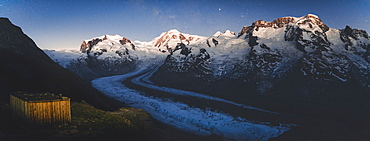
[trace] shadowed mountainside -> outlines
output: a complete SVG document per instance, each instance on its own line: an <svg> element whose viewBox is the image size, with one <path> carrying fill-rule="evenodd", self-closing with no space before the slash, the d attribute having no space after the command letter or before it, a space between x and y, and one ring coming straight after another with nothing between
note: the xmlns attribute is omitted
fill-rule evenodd
<svg viewBox="0 0 370 141"><path fill-rule="evenodd" d="M40 49L36 45L29 37L22 32L21 28L14 25L6 18L0 18L0 101L8 101L9 93L18 91L35 92L45 92L62 93L62 94L72 98L72 100L78 101L83 99L97 107L105 109L118 108L110 105L106 104L109 100L98 91L90 86L89 82L83 80L69 70L62 67L53 61Z"/></svg>

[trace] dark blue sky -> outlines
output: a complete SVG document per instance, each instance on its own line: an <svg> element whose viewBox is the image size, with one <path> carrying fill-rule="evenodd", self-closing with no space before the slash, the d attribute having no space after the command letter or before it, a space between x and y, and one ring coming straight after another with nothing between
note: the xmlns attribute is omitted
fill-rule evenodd
<svg viewBox="0 0 370 141"><path fill-rule="evenodd" d="M163 32L175 28L184 33L206 36L210 36L217 31L224 31L228 29L237 33L241 30L242 27L251 25L251 23L260 19L270 21L280 17L289 16L300 17L310 13L318 15L323 21L327 25L332 28L342 29L347 25L356 28L363 29L370 32L370 0L189 0L185 1L169 0L87 0L60 0L56 1L48 0L0 0L0 17L7 17L16 25L20 26L26 34L30 36L38 45L41 48L55 49L58 48L78 48L83 40L106 34L118 34L133 40L149 41Z"/></svg>

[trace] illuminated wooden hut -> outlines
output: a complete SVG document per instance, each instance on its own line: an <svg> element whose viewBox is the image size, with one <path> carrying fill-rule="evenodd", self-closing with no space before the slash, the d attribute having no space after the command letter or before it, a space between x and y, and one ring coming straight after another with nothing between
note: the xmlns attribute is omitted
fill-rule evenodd
<svg viewBox="0 0 370 141"><path fill-rule="evenodd" d="M10 95L10 105L13 112L16 117L30 122L34 124L41 125L64 125L70 122L71 120L70 102L70 98L59 95L48 93L31 94L27 93L15 93Z"/></svg>

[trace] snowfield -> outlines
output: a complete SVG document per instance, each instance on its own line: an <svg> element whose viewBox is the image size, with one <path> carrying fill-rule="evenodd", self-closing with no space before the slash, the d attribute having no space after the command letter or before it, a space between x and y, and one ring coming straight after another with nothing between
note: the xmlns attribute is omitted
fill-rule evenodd
<svg viewBox="0 0 370 141"><path fill-rule="evenodd" d="M64 49L60 50L45 50L47 49L43 50L51 59L63 67L66 68L72 63L79 60L83 60L87 58L87 54L81 53L81 51L77 50L68 50Z"/></svg>

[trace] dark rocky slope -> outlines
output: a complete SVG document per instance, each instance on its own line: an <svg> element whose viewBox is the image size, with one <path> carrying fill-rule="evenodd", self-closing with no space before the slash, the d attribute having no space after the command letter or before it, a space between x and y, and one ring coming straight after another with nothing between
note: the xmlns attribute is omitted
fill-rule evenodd
<svg viewBox="0 0 370 141"><path fill-rule="evenodd" d="M41 50L35 44L29 37L22 32L21 28L14 25L6 18L0 18L0 101L7 101L11 92L19 91L34 92L45 92L62 93L62 94L72 98L72 100L83 100L83 99L97 107L102 108L114 108L105 104L110 100L104 97L101 93L90 86L89 82L83 80L70 71L62 67L53 61Z"/></svg>

